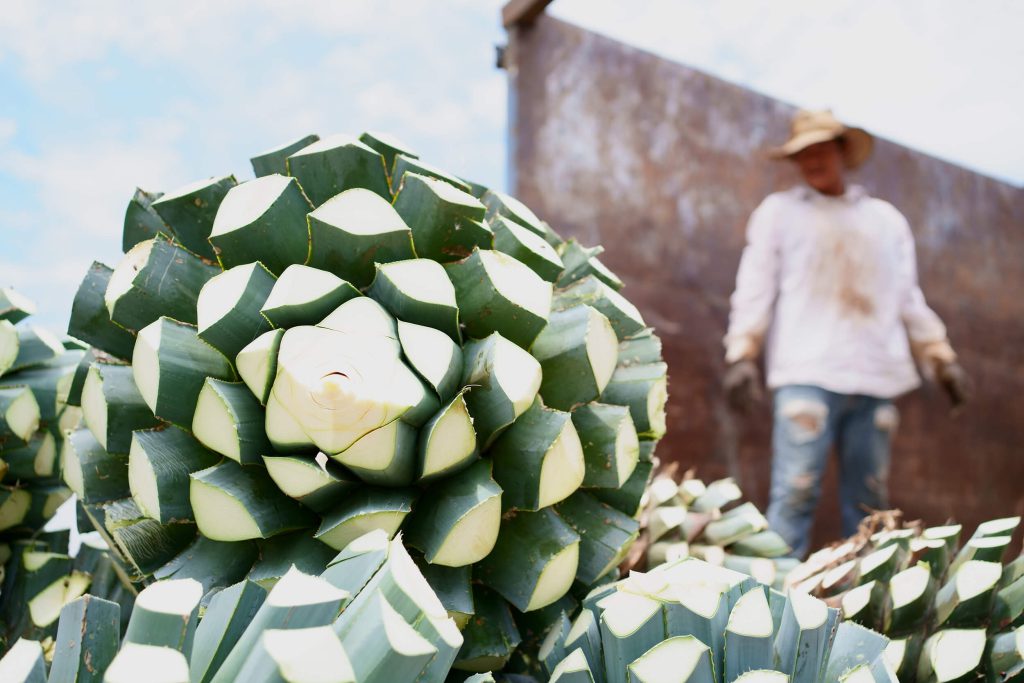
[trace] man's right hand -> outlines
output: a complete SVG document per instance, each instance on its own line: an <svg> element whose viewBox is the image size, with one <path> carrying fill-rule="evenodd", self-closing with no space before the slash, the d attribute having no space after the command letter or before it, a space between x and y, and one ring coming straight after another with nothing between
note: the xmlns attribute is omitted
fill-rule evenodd
<svg viewBox="0 0 1024 683"><path fill-rule="evenodd" d="M745 414L749 413L754 405L762 401L764 394L761 386L760 373L754 360L744 359L731 364L726 370L723 380L723 387L730 407L739 412Z"/></svg>

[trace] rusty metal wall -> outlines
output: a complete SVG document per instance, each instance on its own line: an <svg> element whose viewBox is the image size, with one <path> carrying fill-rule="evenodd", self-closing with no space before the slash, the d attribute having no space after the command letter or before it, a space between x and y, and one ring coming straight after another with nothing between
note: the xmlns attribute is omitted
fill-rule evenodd
<svg viewBox="0 0 1024 683"><path fill-rule="evenodd" d="M721 342L748 215L767 194L797 182L789 165L767 160L763 150L786 137L791 106L543 15L532 27L513 29L506 60L510 81L510 175L514 192L563 233L607 247L602 259L624 279L627 293L663 338L670 370L669 436L658 450L661 457L697 467L704 478L733 475L758 505L767 504L770 430L767 405L752 419L738 419L727 411L719 385L723 367ZM947 323L952 340L976 383L976 398L963 415L950 420L944 397L932 387L900 400L902 422L894 447L892 490L894 504L932 524L954 517L968 525L989 517L1024 513L1024 191L881 139L873 159L853 179L904 211L916 235L921 283L929 302ZM814 536L819 542L839 535L834 471L829 474Z"/></svg>

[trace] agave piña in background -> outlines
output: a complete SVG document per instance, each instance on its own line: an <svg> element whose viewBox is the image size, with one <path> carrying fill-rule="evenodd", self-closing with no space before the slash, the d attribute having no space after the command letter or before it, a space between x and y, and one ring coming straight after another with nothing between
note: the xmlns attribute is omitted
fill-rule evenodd
<svg viewBox="0 0 1024 683"><path fill-rule="evenodd" d="M961 543L962 527L958 524L924 528L920 523L904 525L898 512L875 513L863 522L860 534L817 552L788 576L795 590L812 593L839 607L843 618L883 632L892 639L886 655L902 681L926 683L930 681L973 680L984 677L991 681L1020 680L1024 673L1024 554L1004 565L1020 517L996 519L981 524Z"/></svg>
<svg viewBox="0 0 1024 683"><path fill-rule="evenodd" d="M101 540L88 538L75 558L68 555L70 530L44 531L44 527L72 493L61 479L61 453L65 430L77 428L82 418L78 405L84 373L78 371L90 356L79 342L62 339L45 329L30 324L36 305L11 288L0 289L0 653L23 635L44 640L54 635L62 605L88 590L130 605L130 593L122 587Z"/></svg>
<svg viewBox="0 0 1024 683"><path fill-rule="evenodd" d="M641 542L631 555L640 547L646 548L645 564L648 568L690 556L750 575L762 583L779 589L783 587L786 575L800 562L790 556L791 549L778 533L771 529L766 518L751 501L743 501L742 491L731 477L706 483L686 472L678 484L667 469L653 478L646 496L646 507L641 518Z"/></svg>

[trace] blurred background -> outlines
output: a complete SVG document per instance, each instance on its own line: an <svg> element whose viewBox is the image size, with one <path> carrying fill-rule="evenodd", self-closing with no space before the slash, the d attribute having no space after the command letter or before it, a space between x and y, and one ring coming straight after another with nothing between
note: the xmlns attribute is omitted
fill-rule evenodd
<svg viewBox="0 0 1024 683"><path fill-rule="evenodd" d="M979 400L962 420L949 421L938 393L927 390L906 402L894 465L897 504L935 524L955 511L961 521L1024 512L1021 393L1024 389L1024 310L1017 294L1024 285L1022 104L1024 5L1011 2L839 0L829 3L661 0L556 0L537 21L502 24L503 0L186 1L156 4L114 0L52 3L5 0L0 22L0 285L14 285L40 304L37 322L62 331L78 284L92 259L117 264L124 208L134 189L167 190L196 179L228 173L250 179L249 156L307 133L386 131L405 141L427 161L482 184L515 192L563 233L608 247L606 261L625 278L628 294L665 339L671 379L670 434L660 455L702 468L702 477L735 475L761 505L767 498L768 415L745 425L725 411L720 392L722 334L746 217L766 193L794 182L788 169L764 160L763 149L785 138L791 106L832 107L842 119L885 138L860 181L908 214L917 236L923 286L979 385Z"/></svg>
<svg viewBox="0 0 1024 683"><path fill-rule="evenodd" d="M488 185L507 187L507 76L495 67L495 46L507 41L499 16L504 0L337 0L290 2L267 0L186 1L156 4L114 0L50 3L4 0L0 28L0 281L15 284L40 303L39 323L59 327L66 321L72 295L91 259L114 261L123 209L136 185L162 191L195 179L231 172L251 178L248 157L305 132L353 132L373 127L401 137L432 162ZM1018 39L1024 7L1011 1L985 3L839 0L810 7L804 2L641 0L557 0L547 13L794 104L835 107L837 114L876 133L1017 184L1024 180L1024 144L1020 143L1019 123L1023 101L1024 43Z"/></svg>

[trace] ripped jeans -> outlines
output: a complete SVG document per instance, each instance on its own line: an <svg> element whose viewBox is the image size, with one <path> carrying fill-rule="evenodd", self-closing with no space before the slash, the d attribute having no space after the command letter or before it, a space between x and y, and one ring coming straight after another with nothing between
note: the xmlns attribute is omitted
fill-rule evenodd
<svg viewBox="0 0 1024 683"><path fill-rule="evenodd" d="M840 470L840 504L843 535L848 536L856 532L859 521L867 514L866 509L888 509L888 476L891 440L898 423L898 412L890 400L860 395L843 395L814 386L792 385L779 388L774 395L773 452L770 499L767 515L770 525L793 547L793 555L802 558L809 549L811 527L821 491L821 482L832 446L837 448Z"/></svg>

